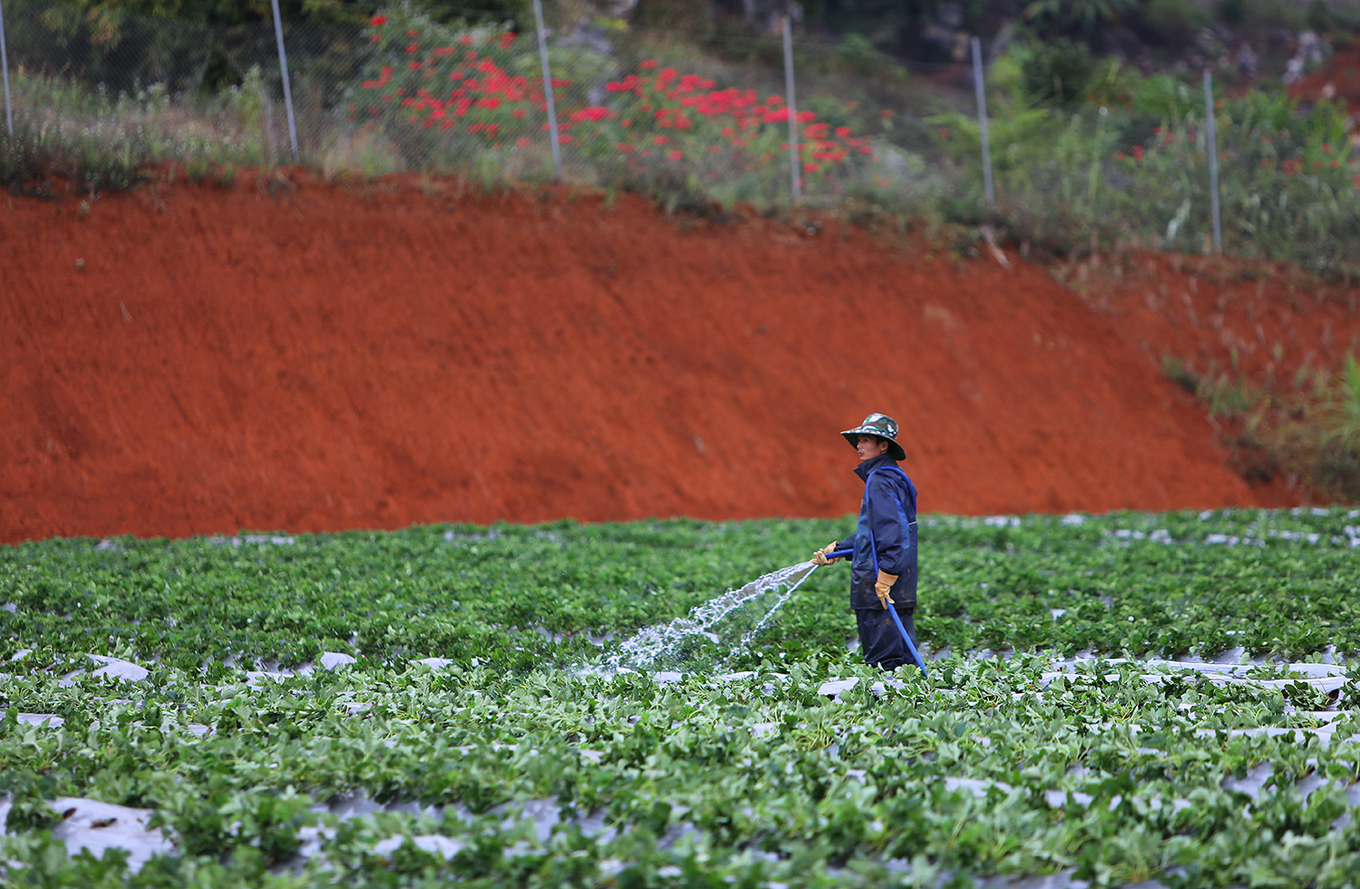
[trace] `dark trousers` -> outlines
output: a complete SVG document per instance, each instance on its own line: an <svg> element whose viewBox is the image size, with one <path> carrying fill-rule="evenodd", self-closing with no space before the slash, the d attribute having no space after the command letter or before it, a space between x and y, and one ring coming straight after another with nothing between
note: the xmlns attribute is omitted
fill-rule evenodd
<svg viewBox="0 0 1360 889"><path fill-rule="evenodd" d="M915 665L915 662L890 614L880 606L869 609L855 609L861 649L866 663L888 671L895 670L905 663ZM913 616L914 609L898 609L897 613L915 647L916 639Z"/></svg>

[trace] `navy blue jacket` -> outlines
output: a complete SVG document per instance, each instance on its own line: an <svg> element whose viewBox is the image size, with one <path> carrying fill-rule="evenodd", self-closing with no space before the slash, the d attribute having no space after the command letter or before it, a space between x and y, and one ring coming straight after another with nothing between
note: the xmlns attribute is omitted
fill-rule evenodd
<svg viewBox="0 0 1360 889"><path fill-rule="evenodd" d="M874 590L878 569L899 577L890 594L898 611L909 613L914 610L917 594L917 546L916 487L889 454L860 464L854 471L867 483L855 535L837 544L836 549L853 549L851 572L851 604L853 608L881 610L882 606Z"/></svg>

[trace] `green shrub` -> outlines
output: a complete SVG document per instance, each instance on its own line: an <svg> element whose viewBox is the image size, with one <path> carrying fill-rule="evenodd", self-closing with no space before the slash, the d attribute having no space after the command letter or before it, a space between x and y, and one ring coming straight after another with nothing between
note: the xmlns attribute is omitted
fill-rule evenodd
<svg viewBox="0 0 1360 889"><path fill-rule="evenodd" d="M1086 44L1064 39L1049 42L1029 41L1022 52L1023 83L1025 94L1035 101L1052 101L1069 104L1080 102L1085 95L1096 72L1096 63Z"/></svg>
<svg viewBox="0 0 1360 889"><path fill-rule="evenodd" d="M1120 21L1125 16L1135 12L1145 0L1031 0L1024 8L1025 19L1041 34L1048 36L1055 34L1068 35L1093 36L1103 29Z"/></svg>
<svg viewBox="0 0 1360 889"><path fill-rule="evenodd" d="M1163 374L1204 402L1212 415L1226 425L1225 441L1234 451L1239 471L1251 481L1267 481L1281 472L1292 476L1323 496L1341 502L1360 502L1360 363L1348 353L1339 374L1322 373L1314 377L1297 379L1293 390L1285 391L1255 384L1238 372L1213 370L1198 374L1187 362L1169 356L1163 359Z"/></svg>

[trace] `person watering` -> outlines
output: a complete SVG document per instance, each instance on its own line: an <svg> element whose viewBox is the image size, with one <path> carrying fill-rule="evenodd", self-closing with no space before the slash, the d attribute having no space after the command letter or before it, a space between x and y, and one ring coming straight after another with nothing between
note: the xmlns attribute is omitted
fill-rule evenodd
<svg viewBox="0 0 1360 889"><path fill-rule="evenodd" d="M905 451L897 441L898 425L892 418L873 412L857 427L841 433L859 453L860 464L854 471L866 483L855 534L846 540L834 542L815 552L812 561L820 567L838 560L827 556L837 550L852 550L850 594L863 655L867 664L891 671L905 663L916 663L903 637L903 631L911 640L911 648L918 651L913 616L917 598L917 489L897 461L905 460ZM894 607L904 629L900 632L887 610Z"/></svg>

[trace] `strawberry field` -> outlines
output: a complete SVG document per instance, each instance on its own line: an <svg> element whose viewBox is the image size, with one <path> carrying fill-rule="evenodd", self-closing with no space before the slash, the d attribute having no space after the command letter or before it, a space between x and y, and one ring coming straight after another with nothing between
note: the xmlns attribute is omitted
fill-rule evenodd
<svg viewBox="0 0 1360 889"><path fill-rule="evenodd" d="M626 639L807 554L847 530L848 520L417 526L400 532L143 539L55 539L0 548L0 816L6 820L0 862L7 884L42 886L971 886L1350 886L1360 869L1360 728L1354 721L1360 512L1339 509L923 518L920 635L931 673L876 674L858 661L843 564L815 570L742 650L687 650L645 669L604 669Z"/></svg>

